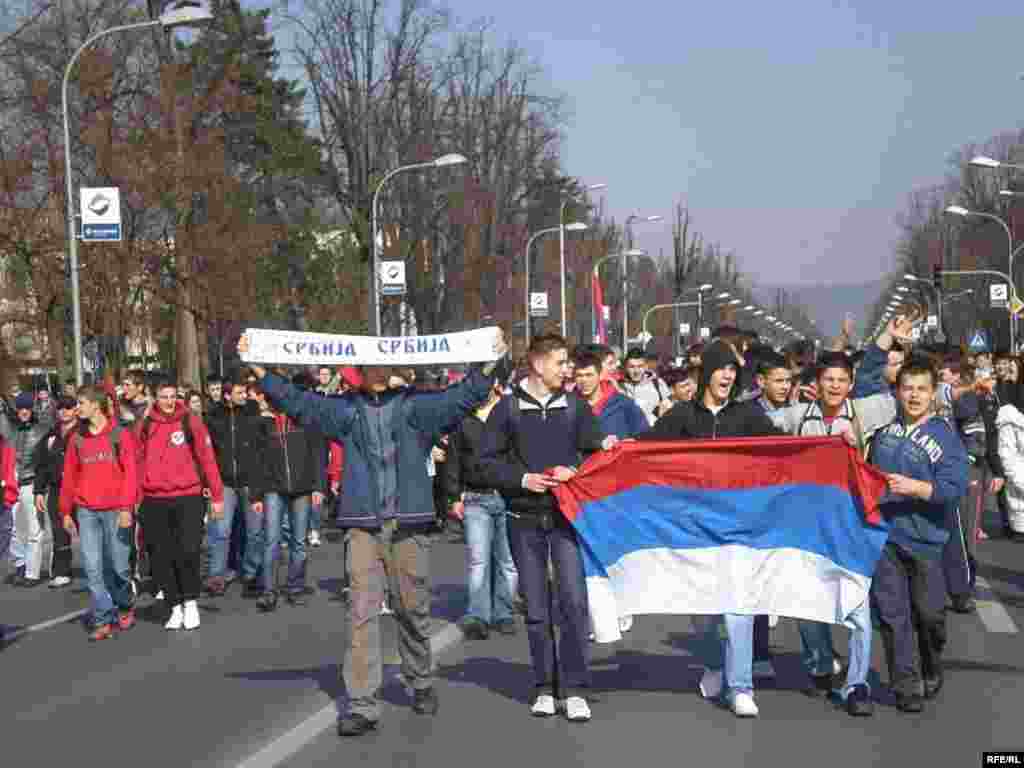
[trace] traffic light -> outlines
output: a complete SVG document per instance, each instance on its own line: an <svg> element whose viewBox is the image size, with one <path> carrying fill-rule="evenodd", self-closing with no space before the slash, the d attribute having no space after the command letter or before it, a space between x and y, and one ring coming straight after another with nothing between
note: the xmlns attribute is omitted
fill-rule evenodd
<svg viewBox="0 0 1024 768"><path fill-rule="evenodd" d="M943 270L941 264L936 264L933 270L933 282L934 286L937 290L941 290L942 286L942 282Z"/></svg>

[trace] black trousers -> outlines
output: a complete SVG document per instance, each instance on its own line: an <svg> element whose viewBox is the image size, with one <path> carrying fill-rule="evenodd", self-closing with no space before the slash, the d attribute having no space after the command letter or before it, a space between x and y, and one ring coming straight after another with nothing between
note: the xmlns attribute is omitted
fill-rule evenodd
<svg viewBox="0 0 1024 768"><path fill-rule="evenodd" d="M199 598L201 586L200 571L202 530L206 501L201 495L168 498L145 498L140 509L140 516L155 581L164 592L167 605L172 606Z"/></svg>
<svg viewBox="0 0 1024 768"><path fill-rule="evenodd" d="M876 610L889 668L890 684L894 691L905 694L923 694L923 680L941 674L941 654L946 643L945 584L941 558L927 559L890 542L886 546L876 568L871 587L871 598Z"/></svg>
<svg viewBox="0 0 1024 768"><path fill-rule="evenodd" d="M51 578L71 576L72 550L71 538L63 527L63 519L59 511L59 492L51 491L47 497L47 508L51 524L53 540L53 549L51 573Z"/></svg>

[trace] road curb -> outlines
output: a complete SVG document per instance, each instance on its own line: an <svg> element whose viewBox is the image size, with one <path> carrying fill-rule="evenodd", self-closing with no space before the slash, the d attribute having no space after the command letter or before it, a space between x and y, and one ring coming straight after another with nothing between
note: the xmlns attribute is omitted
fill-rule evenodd
<svg viewBox="0 0 1024 768"><path fill-rule="evenodd" d="M336 726L338 719L338 707L333 699L330 703L254 754L237 764L237 768L275 768L291 758L311 741L325 731ZM430 636L431 655L435 658L463 641L464 636L458 624L446 622L446 626Z"/></svg>

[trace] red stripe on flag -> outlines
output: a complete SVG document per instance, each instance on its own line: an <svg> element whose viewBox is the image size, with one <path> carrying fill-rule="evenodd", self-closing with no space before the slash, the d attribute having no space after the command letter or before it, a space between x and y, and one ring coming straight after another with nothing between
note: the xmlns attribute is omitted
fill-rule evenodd
<svg viewBox="0 0 1024 768"><path fill-rule="evenodd" d="M880 522L879 500L886 490L885 475L860 460L856 452L840 437L809 438L795 437L758 438L621 443L616 449L597 453L587 460L574 478L554 491L563 514L572 522L585 504L639 486L652 485L715 490L741 489L798 484L833 485L848 491L862 505L868 523Z"/></svg>

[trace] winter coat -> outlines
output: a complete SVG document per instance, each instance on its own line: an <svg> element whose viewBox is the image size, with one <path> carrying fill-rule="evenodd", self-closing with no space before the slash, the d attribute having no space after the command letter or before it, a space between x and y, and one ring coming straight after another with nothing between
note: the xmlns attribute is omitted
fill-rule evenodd
<svg viewBox="0 0 1024 768"><path fill-rule="evenodd" d="M620 385L622 393L640 407L647 420L649 425L653 425L657 419L656 411L659 405L670 397L670 391L666 384L657 377L645 377L638 385L625 378Z"/></svg>
<svg viewBox="0 0 1024 768"><path fill-rule="evenodd" d="M998 439L998 452L1006 482L1005 495L1007 503L1009 523L1012 530L1018 533L1024 533L1024 414L1013 405L1004 405L999 409L996 420Z"/></svg>
<svg viewBox="0 0 1024 768"><path fill-rule="evenodd" d="M258 463L253 470L250 486L252 501L262 501L267 493L272 492L294 495L306 495L317 492L325 495L327 488L326 474L328 457L325 439L318 430L298 424L285 414L277 414L269 418L263 417L258 419L256 444L259 452Z"/></svg>
<svg viewBox="0 0 1024 768"><path fill-rule="evenodd" d="M397 518L400 525L420 525L433 523L435 516L433 505L433 480L427 476L426 459L436 436L451 430L471 411L485 401L494 383L495 375L487 376L475 365L466 379L441 392L392 391L377 395L355 390L341 397L326 398L314 393L301 391L279 376L268 373L262 380L263 389L279 408L305 426L313 427L328 438L341 442L344 452L339 522L340 526L373 530L382 526L377 466L372 460L368 448L371 440L368 410L385 402L391 407L390 436L395 446L395 469L397 476Z"/></svg>
<svg viewBox="0 0 1024 768"><path fill-rule="evenodd" d="M516 385L510 395L503 397L490 413L480 447L479 474L482 486L499 490L513 514L540 519L556 510L556 499L551 493L538 494L525 489L522 484L524 475L544 472L557 466L578 467L585 456L600 449L605 436L589 405L576 394L561 392L553 394L543 403L536 399L521 385ZM554 515L555 522L564 522L561 515ZM513 408L518 409L518 416L514 415Z"/></svg>
<svg viewBox="0 0 1024 768"><path fill-rule="evenodd" d="M635 401L617 392L609 385L602 399L593 407L593 411L597 417L602 432L606 435L613 435L621 439L632 438L649 430L649 423L647 415Z"/></svg>
<svg viewBox="0 0 1024 768"><path fill-rule="evenodd" d="M263 435L260 431L260 416L258 404L250 400L240 407L223 405L214 407L209 414L207 425L213 442L222 481L227 486L233 488L244 488L250 485L253 472L252 462L259 460L263 453L262 444Z"/></svg>

